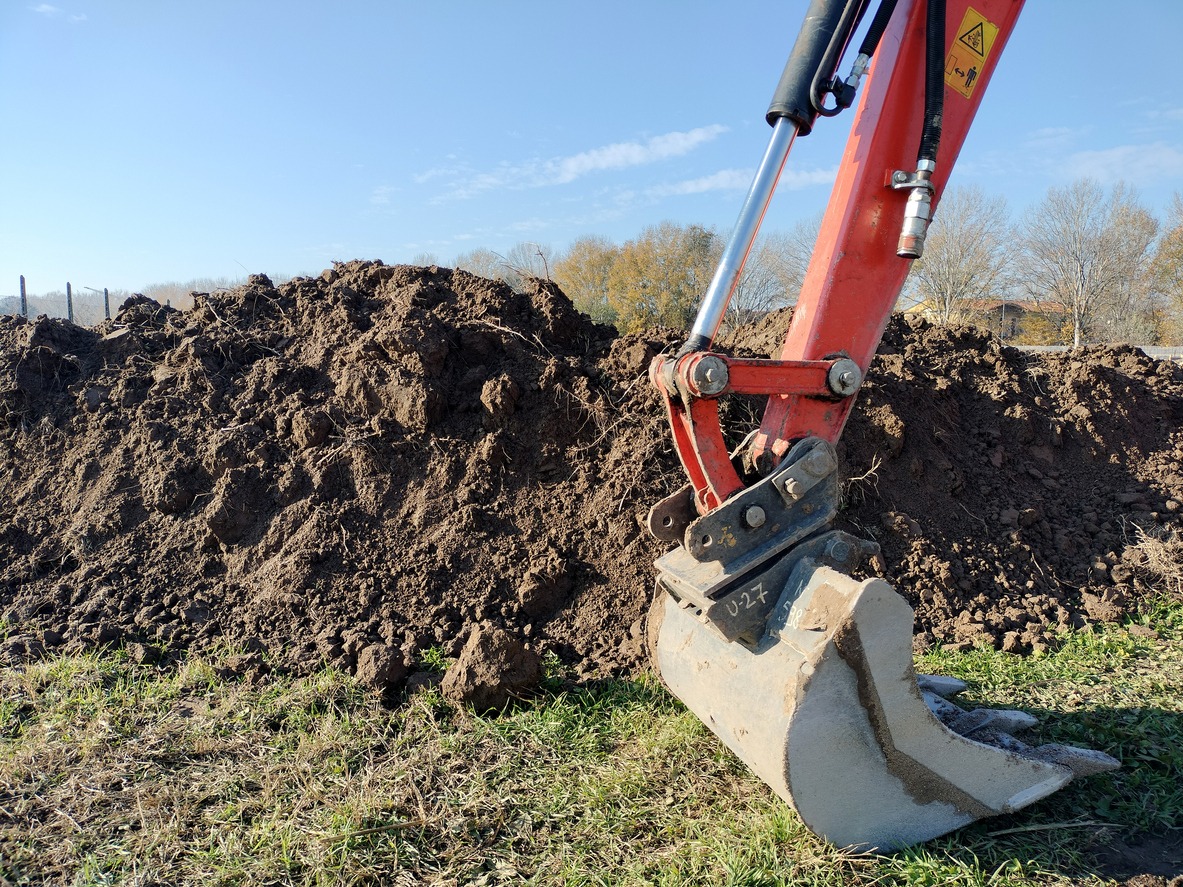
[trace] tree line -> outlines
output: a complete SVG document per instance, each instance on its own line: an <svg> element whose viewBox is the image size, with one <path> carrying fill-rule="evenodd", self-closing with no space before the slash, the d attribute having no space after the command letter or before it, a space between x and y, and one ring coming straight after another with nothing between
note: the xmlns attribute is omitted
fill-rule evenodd
<svg viewBox="0 0 1183 887"><path fill-rule="evenodd" d="M906 295L939 322L977 321L992 301L1021 309L1028 319L1018 339L1028 344L1069 344L1128 341L1140 344L1174 344L1183 342L1183 197L1175 193L1164 224L1149 211L1131 187L1119 182L1107 190L1087 177L1062 187L1050 187L1044 199L1017 219L1012 219L1003 198L989 196L977 188L949 189L937 209L924 256L913 267Z"/></svg>
<svg viewBox="0 0 1183 887"><path fill-rule="evenodd" d="M684 328L690 325L721 256L726 241L716 230L695 224L679 224L668 221L646 228L637 237L619 245L600 235L580 236L561 254L542 244L520 243L504 255L482 248L457 255L451 266L500 281L520 290L527 278L538 277L556 281L579 310L598 322L611 324L626 334L657 326ZM766 234L754 245L724 322L725 328L748 322L770 311L793 303L799 293L821 216L795 225L790 231ZM424 253L411 260L415 264L440 264L435 256Z"/></svg>
<svg viewBox="0 0 1183 887"><path fill-rule="evenodd" d="M941 323L972 323L988 326L1016 344L1068 344L1127 341L1139 344L1183 344L1183 196L1176 194L1161 223L1130 186L1120 182L1107 189L1087 178L1049 189L1042 201L1015 219L1002 197L988 195L977 187L951 188L944 193L934 218L923 258L914 263L899 305ZM716 231L699 225L662 222L621 245L597 235L582 236L559 254L542 244L520 243L504 255L483 248L458 255L452 265L520 288L528 276L556 281L581 311L628 334L656 325L688 329L721 255L725 239ZM820 215L785 232L767 233L754 246L724 324L735 326L796 301L821 219ZM435 257L424 253L412 261L417 264L439 264Z"/></svg>
<svg viewBox="0 0 1183 887"><path fill-rule="evenodd" d="M1183 345L1183 195L1176 193L1161 222L1128 185L1120 182L1107 189L1087 177L1062 187L1051 187L1041 201L1016 219L1003 199L973 187L947 189L937 209L923 258L913 263L899 306L941 323L970 322L990 328L1014 344L1068 344L1126 341L1146 345ZM689 329L723 251L725 238L712 228L664 221L620 245L598 235L582 236L559 254L546 245L523 241L504 254L481 248L457 255L451 266L506 283L520 291L531 276L556 281L581 311L628 334L655 326ZM797 301L821 219L820 214L785 231L765 234L754 245L724 321L725 330ZM226 278L200 278L181 283L152 284L142 293L177 308L189 307L191 291L213 292L242 282ZM65 292L30 296L30 313L65 314ZM98 323L92 304L75 294L80 323ZM414 265L440 265L436 256L424 252L411 260ZM0 297L0 312L17 312L16 297ZM130 293L114 289L110 294L113 311Z"/></svg>

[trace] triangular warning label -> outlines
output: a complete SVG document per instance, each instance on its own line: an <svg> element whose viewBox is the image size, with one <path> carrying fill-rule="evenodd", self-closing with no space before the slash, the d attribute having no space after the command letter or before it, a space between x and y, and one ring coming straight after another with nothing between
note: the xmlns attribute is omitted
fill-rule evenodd
<svg viewBox="0 0 1183 887"><path fill-rule="evenodd" d="M960 36L959 41L968 47L980 56L984 57L985 53L985 36L982 22L979 22Z"/></svg>

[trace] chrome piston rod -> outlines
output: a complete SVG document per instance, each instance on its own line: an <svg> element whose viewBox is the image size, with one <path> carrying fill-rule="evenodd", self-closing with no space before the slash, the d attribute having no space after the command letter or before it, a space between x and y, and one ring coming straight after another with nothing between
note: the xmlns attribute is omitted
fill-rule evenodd
<svg viewBox="0 0 1183 887"><path fill-rule="evenodd" d="M746 261L798 131L797 124L785 117L776 119L770 141L756 173L738 218L695 320L685 351L708 350L716 335L732 296L737 286Z"/></svg>

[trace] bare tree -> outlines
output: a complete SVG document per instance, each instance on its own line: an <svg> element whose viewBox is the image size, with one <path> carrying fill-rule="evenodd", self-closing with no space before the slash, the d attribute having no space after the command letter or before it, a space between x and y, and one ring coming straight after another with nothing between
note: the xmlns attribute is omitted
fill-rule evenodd
<svg viewBox="0 0 1183 887"><path fill-rule="evenodd" d="M997 295L1006 287L1008 252L1005 245L1009 235L1009 216L1005 199L1001 197L988 197L976 186L962 188L950 188L942 196L933 220L922 259L915 262L909 279L910 296L925 306L940 323L962 322L972 312L975 302Z"/></svg>
<svg viewBox="0 0 1183 887"><path fill-rule="evenodd" d="M517 292L521 292L526 279L533 277L549 280L554 262L553 249L548 245L531 242L520 242L512 247L502 259L501 278Z"/></svg>
<svg viewBox="0 0 1183 887"><path fill-rule="evenodd" d="M1124 183L1115 184L1108 196L1095 180L1081 179L1064 188L1051 188L1042 203L1027 213L1023 226L1023 250L1020 283L1027 293L1037 301L1057 303L1070 316L1074 347L1101 334L1112 334L1104 329L1103 315L1117 315L1146 294L1151 245L1157 231L1157 221L1139 204L1136 193Z"/></svg>
<svg viewBox="0 0 1183 887"><path fill-rule="evenodd" d="M499 280L502 260L498 254L486 248L478 248L459 255L453 260L453 268L466 271L472 274L494 280Z"/></svg>
<svg viewBox="0 0 1183 887"><path fill-rule="evenodd" d="M1092 331L1095 339L1112 342L1121 341L1153 345L1159 338L1160 317L1156 307L1153 267L1153 254L1150 247L1155 241L1159 225L1158 220L1144 208L1134 203L1119 205L1115 218L1116 225L1123 231L1122 242L1129 245L1145 244L1137 254L1127 253L1125 271L1118 274L1111 292L1098 306L1093 318Z"/></svg>
<svg viewBox="0 0 1183 887"><path fill-rule="evenodd" d="M162 304L166 304L179 309L186 309L193 306L192 294L196 292L203 293L211 293L232 288L242 284L244 280L225 277L203 277L182 281L174 281L149 284L141 290L142 294ZM113 311L117 303L112 299Z"/></svg>
<svg viewBox="0 0 1183 887"><path fill-rule="evenodd" d="M439 260L437 255L428 251L417 253L417 254L410 259L410 264L416 266L424 267L439 266Z"/></svg>
<svg viewBox="0 0 1183 887"><path fill-rule="evenodd" d="M799 222L787 232L772 232L762 237L754 246L746 261L743 272L729 304L724 323L728 330L758 319L770 311L795 303L800 291L820 226L821 213Z"/></svg>
<svg viewBox="0 0 1183 887"><path fill-rule="evenodd" d="M553 250L548 246L523 241L510 249L505 256L486 248L479 248L457 256L452 263L454 267L486 278L503 282L518 292L522 291L525 280L530 277L550 278L550 268L553 263Z"/></svg>

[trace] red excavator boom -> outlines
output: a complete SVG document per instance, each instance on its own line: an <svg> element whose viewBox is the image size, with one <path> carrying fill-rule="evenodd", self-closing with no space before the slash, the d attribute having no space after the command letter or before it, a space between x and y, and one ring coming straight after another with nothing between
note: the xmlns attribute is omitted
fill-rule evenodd
<svg viewBox="0 0 1183 887"><path fill-rule="evenodd" d="M819 833L841 844L888 849L934 837L975 819L1023 807L1077 776L1118 765L1106 754L1054 745L1029 748L1010 734L1035 722L1022 712L964 711L946 699L963 688L957 681L913 674L911 659L912 612L883 579L852 579L879 552L875 544L829 528L837 509L836 444L913 261L921 255L927 226L1023 4L1015 0L882 0L845 80L836 73L866 10L867 0L813 0L768 113L772 138L690 335L677 355L655 359L649 375L663 395L674 442L690 484L650 510L650 532L679 546L657 562L658 589L649 622L654 658L667 685ZM837 179L779 360L735 359L710 348L794 139L809 134L818 116L831 116L852 103L860 78L870 69ZM763 421L736 453L728 453L719 421L718 399L732 393L769 395Z"/></svg>

